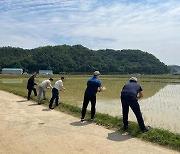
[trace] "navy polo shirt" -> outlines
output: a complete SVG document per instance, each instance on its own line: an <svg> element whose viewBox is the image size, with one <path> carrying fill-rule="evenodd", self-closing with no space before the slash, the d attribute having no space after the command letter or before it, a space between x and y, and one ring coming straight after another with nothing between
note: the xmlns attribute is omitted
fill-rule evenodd
<svg viewBox="0 0 180 154"><path fill-rule="evenodd" d="M142 92L142 87L138 84L136 82L132 82L132 81L128 83L123 87L123 88L121 93L123 94L127 94L132 96L137 97L137 95L141 90Z"/></svg>
<svg viewBox="0 0 180 154"><path fill-rule="evenodd" d="M87 83L87 87L85 93L85 94L92 95L96 95L98 87L101 87L101 83L99 79L95 77L93 77L89 79Z"/></svg>

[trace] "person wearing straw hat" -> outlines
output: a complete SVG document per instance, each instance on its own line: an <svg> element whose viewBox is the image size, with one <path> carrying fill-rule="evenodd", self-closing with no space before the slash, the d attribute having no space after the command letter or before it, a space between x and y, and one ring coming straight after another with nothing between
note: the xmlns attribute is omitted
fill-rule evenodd
<svg viewBox="0 0 180 154"><path fill-rule="evenodd" d="M122 87L121 96L122 110L123 118L124 130L127 130L128 128L128 119L129 107L131 107L131 108L134 113L136 117L140 128L142 132L147 132L149 129L149 125L147 128L144 123L144 122L140 108L138 101L139 99L143 97L143 92L142 88L137 82L137 78L135 77L131 77L129 81L129 83L125 84L123 88Z"/></svg>
<svg viewBox="0 0 180 154"><path fill-rule="evenodd" d="M96 94L97 92L101 92L103 89L103 88L99 79L98 78L100 74L100 72L99 71L95 71L93 77L88 80L87 83L87 87L84 94L84 98L83 102L82 111L81 122L82 122L86 119L84 119L86 114L86 110L89 103L90 100L91 102L91 121L95 120L94 119L95 114L96 110L95 108L96 104Z"/></svg>

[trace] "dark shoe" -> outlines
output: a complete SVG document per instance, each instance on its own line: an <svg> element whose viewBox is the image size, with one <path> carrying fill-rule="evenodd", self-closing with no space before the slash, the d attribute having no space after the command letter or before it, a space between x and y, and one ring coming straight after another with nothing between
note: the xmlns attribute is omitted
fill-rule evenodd
<svg viewBox="0 0 180 154"><path fill-rule="evenodd" d="M41 103L38 103L38 105L41 105Z"/></svg>
<svg viewBox="0 0 180 154"><path fill-rule="evenodd" d="M86 120L83 118L81 118L81 122L84 122Z"/></svg>
<svg viewBox="0 0 180 154"><path fill-rule="evenodd" d="M128 130L128 126L124 126L123 128L124 130Z"/></svg>
<svg viewBox="0 0 180 154"><path fill-rule="evenodd" d="M94 118L91 118L90 121L93 122L94 120Z"/></svg>
<svg viewBox="0 0 180 154"><path fill-rule="evenodd" d="M48 108L53 110L55 108L52 107L50 107Z"/></svg>
<svg viewBox="0 0 180 154"><path fill-rule="evenodd" d="M150 128L150 126L146 126L144 130L142 130L143 133L148 132Z"/></svg>

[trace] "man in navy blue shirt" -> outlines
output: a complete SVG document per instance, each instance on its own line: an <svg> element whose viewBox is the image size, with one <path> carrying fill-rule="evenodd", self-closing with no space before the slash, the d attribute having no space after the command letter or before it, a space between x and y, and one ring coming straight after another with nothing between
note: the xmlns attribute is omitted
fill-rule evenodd
<svg viewBox="0 0 180 154"><path fill-rule="evenodd" d="M148 131L149 128L145 126L144 121L142 117L141 111L140 108L138 101L138 99L142 98L143 96L143 92L142 88L137 82L137 78L135 77L131 77L129 83L125 84L121 92L121 101L122 105L123 121L125 131L127 128L128 130L128 120L129 106L132 109L137 119L140 129L144 132Z"/></svg>
<svg viewBox="0 0 180 154"><path fill-rule="evenodd" d="M81 121L83 122L85 119L84 120L85 116L87 107L89 103L90 100L91 102L91 121L93 121L95 114L96 108L95 110L96 100L96 94L97 92L101 92L103 89L101 85L101 83L99 79L98 78L100 74L100 72L99 71L95 71L94 74L94 76L88 80L87 85L87 87L84 94L84 97L82 109L82 114Z"/></svg>

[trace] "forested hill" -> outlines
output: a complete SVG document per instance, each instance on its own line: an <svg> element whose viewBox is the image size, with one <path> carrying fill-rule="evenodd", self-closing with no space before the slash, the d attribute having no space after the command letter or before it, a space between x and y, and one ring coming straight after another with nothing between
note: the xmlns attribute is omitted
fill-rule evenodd
<svg viewBox="0 0 180 154"><path fill-rule="evenodd" d="M93 72L94 70L98 70L105 73L117 72L120 74L129 74L133 73L148 74L162 74L169 73L168 67L153 55L139 50L114 50L110 49L102 50L91 50L87 48L80 45L68 46L70 45L61 45L57 46L49 46L41 47L33 49L26 49L10 47L0 47L0 70L3 68L22 68L26 71L30 73L42 69L52 69L54 73L67 72Z"/></svg>
<svg viewBox="0 0 180 154"><path fill-rule="evenodd" d="M170 65L168 66L170 70L171 75L172 74L180 74L180 66L176 65Z"/></svg>

